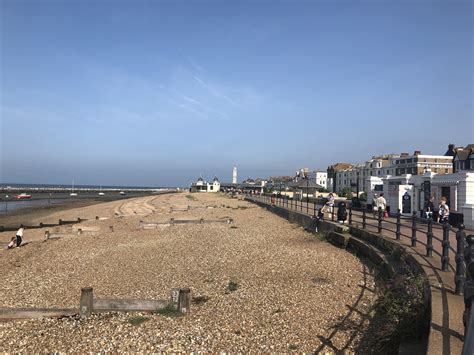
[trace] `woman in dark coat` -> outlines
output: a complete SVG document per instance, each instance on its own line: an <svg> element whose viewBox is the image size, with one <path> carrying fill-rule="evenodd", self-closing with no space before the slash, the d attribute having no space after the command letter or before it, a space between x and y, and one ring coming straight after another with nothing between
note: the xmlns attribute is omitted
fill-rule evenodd
<svg viewBox="0 0 474 355"><path fill-rule="evenodd" d="M347 214L346 203L342 201L341 201L338 206L337 216L338 222L343 224L346 220L347 218Z"/></svg>

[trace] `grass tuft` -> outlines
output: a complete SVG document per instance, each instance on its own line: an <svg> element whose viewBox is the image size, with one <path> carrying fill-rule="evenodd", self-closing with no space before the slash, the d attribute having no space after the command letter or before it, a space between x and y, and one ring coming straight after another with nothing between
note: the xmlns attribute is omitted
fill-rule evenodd
<svg viewBox="0 0 474 355"><path fill-rule="evenodd" d="M164 308L156 310L155 313L161 315L171 317L177 317L182 316L182 313L177 310L174 305L170 304Z"/></svg>
<svg viewBox="0 0 474 355"><path fill-rule="evenodd" d="M239 287L238 283L232 280L230 280L227 286L227 290L231 292L236 291Z"/></svg>

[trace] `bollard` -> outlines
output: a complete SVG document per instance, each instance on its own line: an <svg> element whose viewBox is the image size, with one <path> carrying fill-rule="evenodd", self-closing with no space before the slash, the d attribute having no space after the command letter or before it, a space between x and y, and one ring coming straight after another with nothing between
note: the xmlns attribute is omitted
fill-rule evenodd
<svg viewBox="0 0 474 355"><path fill-rule="evenodd" d="M174 218L170 218L170 223L169 221L170 225L170 226L174 226Z"/></svg>
<svg viewBox="0 0 474 355"><path fill-rule="evenodd" d="M381 234L382 232L382 225L383 211L381 207L379 207L378 212L378 233Z"/></svg>
<svg viewBox="0 0 474 355"><path fill-rule="evenodd" d="M113 233L114 229L112 225L110 226L109 227L109 231L112 231Z"/></svg>
<svg viewBox="0 0 474 355"><path fill-rule="evenodd" d="M204 219L202 218L200 218L199 224L203 224L204 223Z"/></svg>
<svg viewBox="0 0 474 355"><path fill-rule="evenodd" d="M79 236L80 235L82 234L82 230L80 227L77 232Z"/></svg>
<svg viewBox="0 0 474 355"><path fill-rule="evenodd" d="M77 223L80 223L81 222L81 218L79 216L77 219Z"/></svg>
<svg viewBox="0 0 474 355"><path fill-rule="evenodd" d="M93 290L90 286L86 288L82 288L81 290L80 307L80 316L82 317L86 317L91 315L93 311Z"/></svg>
<svg viewBox="0 0 474 355"><path fill-rule="evenodd" d="M61 225L62 225L62 219L59 219L58 224Z"/></svg>
<svg viewBox="0 0 474 355"><path fill-rule="evenodd" d="M412 247L416 247L417 243L416 228L416 213L414 210L412 217L412 228L411 245Z"/></svg>
<svg viewBox="0 0 474 355"><path fill-rule="evenodd" d="M458 295L463 295L464 291L465 275L464 254L465 242L466 236L464 230L465 226L463 224L459 224L456 234L457 247L455 260L456 262L455 288L455 293Z"/></svg>
<svg viewBox="0 0 474 355"><path fill-rule="evenodd" d="M349 225L352 225L352 206L350 206L349 209Z"/></svg>
<svg viewBox="0 0 474 355"><path fill-rule="evenodd" d="M400 240L401 234L401 211L399 208L397 211L396 232L396 240Z"/></svg>
<svg viewBox="0 0 474 355"><path fill-rule="evenodd" d="M50 232L49 231L45 231L45 237L44 235L45 240L48 240L50 237Z"/></svg>
<svg viewBox="0 0 474 355"><path fill-rule="evenodd" d="M95 216L95 220L99 220L99 216Z"/></svg>
<svg viewBox="0 0 474 355"><path fill-rule="evenodd" d="M428 217L427 236L426 255L427 256L431 257L432 256L433 246L433 234L432 230L433 220L431 216Z"/></svg>
<svg viewBox="0 0 474 355"><path fill-rule="evenodd" d="M366 210L363 210L362 221L362 228L365 229L366 229Z"/></svg>
<svg viewBox="0 0 474 355"><path fill-rule="evenodd" d="M449 239L449 228L450 228L449 224L447 220L445 220L443 224L443 231L442 252L442 256L441 260L442 264L442 271L448 271L449 269L449 248L450 244Z"/></svg>
<svg viewBox="0 0 474 355"><path fill-rule="evenodd" d="M40 221L39 225L41 229L43 226L44 226L42 221L41 223Z"/></svg>

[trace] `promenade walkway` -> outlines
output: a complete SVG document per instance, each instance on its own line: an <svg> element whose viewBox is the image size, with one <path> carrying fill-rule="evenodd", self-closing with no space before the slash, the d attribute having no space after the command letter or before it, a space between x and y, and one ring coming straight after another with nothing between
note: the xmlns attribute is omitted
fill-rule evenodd
<svg viewBox="0 0 474 355"><path fill-rule="evenodd" d="M456 294L455 280L456 264L456 229L449 228L449 238L447 271L443 271L442 262L443 248L442 244L443 238L443 225L436 223L432 223L432 256L427 256L427 239L428 223L417 218L415 227L413 227L413 218L400 217L400 239L396 241L397 218L392 216L381 221L382 230L379 234L378 218L374 219L371 212L366 212L365 217L365 230L382 237L400 243L410 253L415 257L426 273L431 287L431 326L427 354L461 354L463 345L464 327L463 323L464 299L461 294ZM314 216L321 206L317 204L280 199L274 199L274 205L283 208ZM356 228L363 229L363 212L359 210L351 210L351 226ZM271 205L273 200L268 196L247 196L251 200L257 200ZM325 221L333 220L331 213L325 213ZM414 230L416 237L416 245L412 247L412 238ZM337 206L333 210L335 222L337 219ZM465 230L466 235L474 234L474 231Z"/></svg>

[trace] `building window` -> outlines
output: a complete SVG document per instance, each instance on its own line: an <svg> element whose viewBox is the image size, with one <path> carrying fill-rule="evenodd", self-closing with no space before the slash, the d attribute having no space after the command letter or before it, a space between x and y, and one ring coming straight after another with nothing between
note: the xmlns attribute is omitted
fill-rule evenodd
<svg viewBox="0 0 474 355"><path fill-rule="evenodd" d="M212 191L214 186L211 185L210 188L211 192Z"/></svg>

